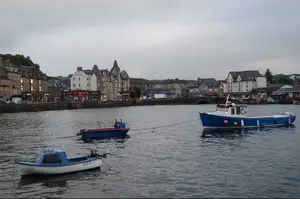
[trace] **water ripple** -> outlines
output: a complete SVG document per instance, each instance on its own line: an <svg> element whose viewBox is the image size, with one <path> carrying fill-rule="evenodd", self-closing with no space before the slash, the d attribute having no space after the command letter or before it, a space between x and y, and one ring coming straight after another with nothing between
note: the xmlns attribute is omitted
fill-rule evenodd
<svg viewBox="0 0 300 199"><path fill-rule="evenodd" d="M300 154L299 116L294 128L275 128L226 132L206 132L201 129L200 122L193 122L182 125L157 129L153 132L148 130L138 131L132 131L127 138L105 140L85 143L75 137L61 138L74 135L79 129L111 125L115 118L123 118L132 129L137 129L169 124L197 118L199 111L206 111L215 108L210 105L203 105L195 106L178 106L124 107L123 108L99 109L4 114L0 115L0 190L3 197L28 198L54 197L109 198L118 197L123 198L146 197L187 197L191 198L200 197L278 197L295 198L300 196ZM97 148L101 153L109 149L110 154L105 161L109 164L111 168L104 164L101 170L97 170L64 175L59 177L35 178L21 177L18 171L13 169L13 161L35 158L35 153L49 149L60 148L66 150L70 156L75 155L87 154L92 149ZM249 112L260 114L272 114L274 106L251 106ZM276 106L276 112L291 111L300 114L300 106Z"/></svg>

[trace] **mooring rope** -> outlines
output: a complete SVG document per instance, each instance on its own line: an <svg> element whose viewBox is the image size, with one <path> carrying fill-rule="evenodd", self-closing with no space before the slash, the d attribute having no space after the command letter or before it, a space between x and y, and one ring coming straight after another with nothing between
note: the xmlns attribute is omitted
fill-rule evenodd
<svg viewBox="0 0 300 199"><path fill-rule="evenodd" d="M132 129L129 131L136 131L149 130L153 130L167 127L174 126L179 126L179 125L195 121L199 121L199 119L194 119L196 120L191 120L180 122L170 124L166 125L162 125L153 127L142 128L138 129Z"/></svg>
<svg viewBox="0 0 300 199"><path fill-rule="evenodd" d="M113 167L111 166L105 161L104 160L103 158L102 160L105 164L111 168Z"/></svg>
<svg viewBox="0 0 300 199"><path fill-rule="evenodd" d="M152 127L140 128L134 129L130 129L129 133L130 132L139 131L149 130L152 130L152 132L156 129L164 128L166 127L175 126L173 127L177 126L187 123L195 121L199 121L199 119L195 119L193 120L183 121L181 122L173 123L165 125L161 125ZM78 135L70 135L72 136L58 137L54 137L54 139L61 139L65 138L78 137Z"/></svg>

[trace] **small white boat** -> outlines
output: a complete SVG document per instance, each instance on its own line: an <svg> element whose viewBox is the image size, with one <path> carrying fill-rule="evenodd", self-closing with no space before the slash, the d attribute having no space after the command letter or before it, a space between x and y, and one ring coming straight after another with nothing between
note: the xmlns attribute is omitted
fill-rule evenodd
<svg viewBox="0 0 300 199"><path fill-rule="evenodd" d="M69 158L68 159L66 153L62 150L56 150L52 151L39 153L36 157L36 162L16 162L16 163L21 171L22 175L51 175L62 174L81 171L93 169L100 168L102 162L102 158L106 158L106 154L101 155L97 154L96 150L91 150L90 155L86 156L82 156Z"/></svg>

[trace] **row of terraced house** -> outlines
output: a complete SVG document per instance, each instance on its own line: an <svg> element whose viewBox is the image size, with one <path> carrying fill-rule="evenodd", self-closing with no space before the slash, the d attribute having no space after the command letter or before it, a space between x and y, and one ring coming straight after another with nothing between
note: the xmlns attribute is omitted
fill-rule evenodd
<svg viewBox="0 0 300 199"><path fill-rule="evenodd" d="M12 96L26 96L27 101L36 102L47 101L47 75L40 71L39 67L33 66L26 66L14 64L9 61L11 60L3 60L0 56L0 101L9 101Z"/></svg>
<svg viewBox="0 0 300 199"><path fill-rule="evenodd" d="M228 94L239 97L246 97L251 95L254 93L263 93L269 95L271 95L283 86L287 85L275 84L268 84L265 76L261 74L258 70L247 70L245 71L229 71L229 72L224 80L217 80L214 78L199 78L195 80L170 79L162 80L150 80L139 78L131 78L130 82L133 87L138 87L142 90L142 94L144 98L155 98L155 94L162 94L162 96L174 98L179 97L197 97L220 96L225 96ZM300 81L300 74L294 74L290 75L283 75L293 80L293 89L290 89L289 95L294 97L296 96L300 96L300 87L299 89Z"/></svg>
<svg viewBox="0 0 300 199"><path fill-rule="evenodd" d="M249 93L254 89L263 88L267 87L267 82L265 77L259 71L253 70L248 70L246 71L230 71L227 76L225 80L217 80L214 78L199 78L195 80L170 79L164 80L149 80L138 78L132 78L130 83L134 86L137 86L141 88L144 97L153 98L155 94L162 93L166 94L166 96L174 98L179 97L192 97L215 96L222 96L229 93L234 94L245 94Z"/></svg>

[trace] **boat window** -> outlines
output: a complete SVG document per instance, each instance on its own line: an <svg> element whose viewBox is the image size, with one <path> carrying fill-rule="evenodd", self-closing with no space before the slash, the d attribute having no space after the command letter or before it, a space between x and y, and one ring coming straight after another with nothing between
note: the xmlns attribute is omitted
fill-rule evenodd
<svg viewBox="0 0 300 199"><path fill-rule="evenodd" d="M234 115L235 113L235 112L234 108L231 108L231 114Z"/></svg>
<svg viewBox="0 0 300 199"><path fill-rule="evenodd" d="M241 114L241 107L236 107L236 114Z"/></svg>
<svg viewBox="0 0 300 199"><path fill-rule="evenodd" d="M40 155L39 154L35 156L37 157L35 159L37 164L40 160Z"/></svg>
<svg viewBox="0 0 300 199"><path fill-rule="evenodd" d="M61 158L59 154L48 154L50 155L45 155L43 161L44 164L49 164L53 163L51 164L55 163L59 163L63 162L61 160Z"/></svg>

